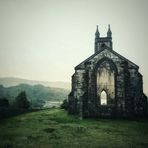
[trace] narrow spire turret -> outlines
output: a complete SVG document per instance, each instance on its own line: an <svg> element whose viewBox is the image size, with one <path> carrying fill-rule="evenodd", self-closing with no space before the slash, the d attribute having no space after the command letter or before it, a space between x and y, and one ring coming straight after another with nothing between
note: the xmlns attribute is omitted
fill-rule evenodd
<svg viewBox="0 0 148 148"><path fill-rule="evenodd" d="M95 36L95 53L97 51L98 47L98 43L100 36L99 29L98 28L98 24L96 29Z"/></svg>
<svg viewBox="0 0 148 148"><path fill-rule="evenodd" d="M95 37L97 40L100 36L99 29L98 28L98 24L96 30L95 35Z"/></svg>
<svg viewBox="0 0 148 148"><path fill-rule="evenodd" d="M110 28L110 24L109 23L108 28L107 37L112 38L112 33Z"/></svg>

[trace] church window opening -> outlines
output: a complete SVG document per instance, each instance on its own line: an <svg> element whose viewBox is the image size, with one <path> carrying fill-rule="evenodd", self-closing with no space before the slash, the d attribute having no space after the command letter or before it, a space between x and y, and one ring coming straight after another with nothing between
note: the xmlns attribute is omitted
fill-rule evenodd
<svg viewBox="0 0 148 148"><path fill-rule="evenodd" d="M97 85L97 91L96 93L99 99L100 97L101 101L100 99L100 105L112 104L115 102L111 101L115 99L115 69L112 65L111 61L105 60L98 66L97 71L96 81ZM102 97L105 99L101 99Z"/></svg>
<svg viewBox="0 0 148 148"><path fill-rule="evenodd" d="M101 105L107 105L107 93L103 90L101 93L100 97Z"/></svg>

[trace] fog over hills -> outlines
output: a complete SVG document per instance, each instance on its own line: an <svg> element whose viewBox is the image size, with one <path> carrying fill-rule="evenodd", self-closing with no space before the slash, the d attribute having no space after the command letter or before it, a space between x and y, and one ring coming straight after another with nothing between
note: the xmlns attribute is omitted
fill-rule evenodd
<svg viewBox="0 0 148 148"><path fill-rule="evenodd" d="M43 107L46 103L48 101L56 101L60 102L68 98L68 95L70 91L66 89L61 88L47 87L40 84L35 85L25 84L19 84L19 85L7 87L5 87L2 85L0 85L0 99L4 98L8 99L10 104L13 105L14 102L16 97L17 97L20 92L25 91L27 96L27 98L31 104L32 107Z"/></svg>
<svg viewBox="0 0 148 148"><path fill-rule="evenodd" d="M67 82L55 81L56 82L48 81L41 81L31 80L19 78L13 77L0 77L0 85L4 85L2 86L7 87L15 86L20 84L24 84L35 85L40 84L45 86L58 88L62 88L70 90L71 86L71 84Z"/></svg>

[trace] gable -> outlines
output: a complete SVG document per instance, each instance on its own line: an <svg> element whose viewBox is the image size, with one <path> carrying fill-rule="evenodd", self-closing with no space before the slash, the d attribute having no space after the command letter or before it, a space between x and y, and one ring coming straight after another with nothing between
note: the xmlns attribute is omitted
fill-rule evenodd
<svg viewBox="0 0 148 148"><path fill-rule="evenodd" d="M111 59L112 59L113 56L117 58L121 59L128 62L132 68L134 68L138 69L139 67L134 63L124 57L113 50L110 49L110 48L107 48L103 49L97 52L86 59L74 68L77 69L84 69L85 68L85 64L89 64L89 62L95 60L96 59L101 60L97 58L101 57L107 57Z"/></svg>

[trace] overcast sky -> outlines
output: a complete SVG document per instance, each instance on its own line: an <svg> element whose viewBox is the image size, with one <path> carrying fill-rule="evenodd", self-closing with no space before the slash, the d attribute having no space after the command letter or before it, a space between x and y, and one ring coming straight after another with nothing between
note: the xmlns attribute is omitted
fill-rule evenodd
<svg viewBox="0 0 148 148"><path fill-rule="evenodd" d="M36 80L55 81L71 81L71 76L74 72L74 67L82 61L94 53L94 34L98 23L101 36L106 36L108 24L111 25L113 40L113 49L120 54L137 64L141 68L139 69L143 76L144 82L144 91L148 94L148 53L148 0L0 0L0 77L4 77L11 76Z"/></svg>

